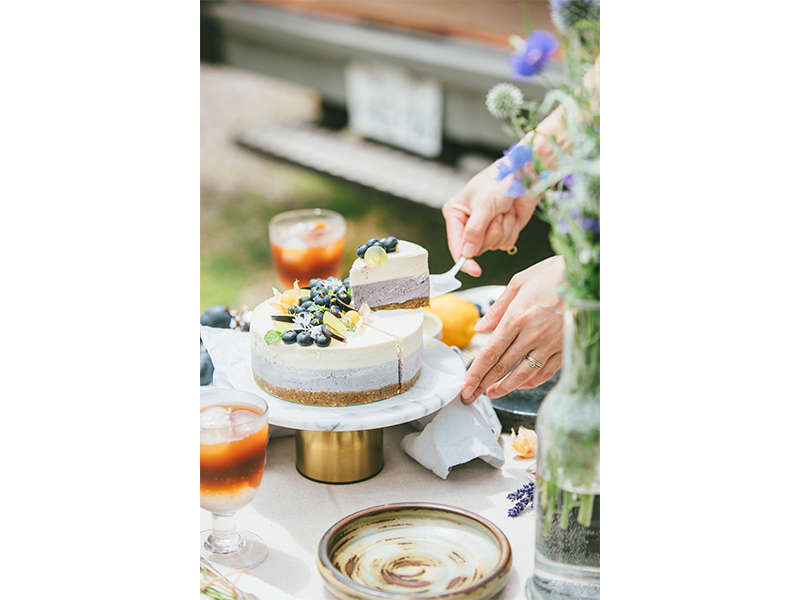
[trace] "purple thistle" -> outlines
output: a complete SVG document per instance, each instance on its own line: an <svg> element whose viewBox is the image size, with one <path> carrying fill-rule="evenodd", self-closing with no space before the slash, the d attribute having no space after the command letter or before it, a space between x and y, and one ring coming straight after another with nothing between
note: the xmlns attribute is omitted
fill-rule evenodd
<svg viewBox="0 0 800 600"><path fill-rule="evenodd" d="M510 58L510 67L513 74L521 78L533 77L542 71L547 63L557 50L559 46L557 38L547 31L536 30L525 40L524 45L512 54Z"/></svg>

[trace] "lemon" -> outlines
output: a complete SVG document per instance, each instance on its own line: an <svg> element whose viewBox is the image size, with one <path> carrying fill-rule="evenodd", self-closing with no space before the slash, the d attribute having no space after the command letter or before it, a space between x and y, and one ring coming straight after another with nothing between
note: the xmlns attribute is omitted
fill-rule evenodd
<svg viewBox="0 0 800 600"><path fill-rule="evenodd" d="M446 294L430 300L430 308L426 309L435 314L441 319L443 324L442 341L449 346L456 346L463 349L467 347L475 334L474 328L479 318L478 308L470 302L453 294Z"/></svg>

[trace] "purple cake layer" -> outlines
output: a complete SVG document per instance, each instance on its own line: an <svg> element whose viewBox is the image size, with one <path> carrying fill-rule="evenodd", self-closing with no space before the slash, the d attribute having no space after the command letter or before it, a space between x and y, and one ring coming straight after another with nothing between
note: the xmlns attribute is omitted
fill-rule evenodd
<svg viewBox="0 0 800 600"><path fill-rule="evenodd" d="M354 369L324 370L294 367L290 369L283 366L273 364L252 350L251 357L254 378L259 387L275 396L297 403L322 406L342 406L372 402L391 397L412 387L420 376L424 348L420 347L399 362L386 363L377 366ZM393 381L388 385L375 389L376 381Z"/></svg>
<svg viewBox="0 0 800 600"><path fill-rule="evenodd" d="M352 297L353 305L358 309L365 301L371 309L378 309L388 305L394 308L413 308L428 304L428 300L430 293L430 285L428 273L423 275L399 278L385 281L357 285L352 287Z"/></svg>
<svg viewBox="0 0 800 600"><path fill-rule="evenodd" d="M403 358L400 362L400 381L403 385L403 389L407 389L411 385L407 385L409 382L416 381L416 377L418 377L421 369L423 356L423 348L421 345L419 348Z"/></svg>
<svg viewBox="0 0 800 600"><path fill-rule="evenodd" d="M251 355L253 374L280 388L299 390L317 393L338 392L358 392L374 389L376 382L398 381L398 367L395 361L370 367L351 369L316 369L304 367L300 365L289 368L284 365L271 363L253 349Z"/></svg>

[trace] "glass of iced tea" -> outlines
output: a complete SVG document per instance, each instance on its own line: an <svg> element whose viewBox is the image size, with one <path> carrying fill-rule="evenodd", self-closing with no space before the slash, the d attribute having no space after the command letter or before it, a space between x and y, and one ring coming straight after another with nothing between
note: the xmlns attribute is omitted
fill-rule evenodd
<svg viewBox="0 0 800 600"><path fill-rule="evenodd" d="M269 224L270 243L273 261L281 291L292 288L295 280L299 280L300 287L307 287L310 280L314 278L340 277L341 273L346 227L345 219L336 212L320 209L303 209L283 213L272 218Z"/></svg>
<svg viewBox="0 0 800 600"><path fill-rule="evenodd" d="M210 561L237 569L249 569L263 562L267 555L267 547L257 535L236 528L234 516L236 512L250 503L258 492L264 470L268 437L268 405L263 399L251 393L230 389L217 389L200 392L200 503L202 508L212 513L212 529L201 533L201 556Z"/></svg>

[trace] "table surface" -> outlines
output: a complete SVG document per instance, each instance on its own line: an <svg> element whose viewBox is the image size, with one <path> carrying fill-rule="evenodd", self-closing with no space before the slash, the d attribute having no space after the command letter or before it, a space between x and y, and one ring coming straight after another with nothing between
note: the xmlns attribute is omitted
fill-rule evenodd
<svg viewBox="0 0 800 600"><path fill-rule="evenodd" d="M423 502L443 504L469 510L490 520L506 534L512 549L513 565L509 581L496 600L525 600L525 582L533 571L535 516L532 509L526 509L519 517L509 518L507 513L514 503L505 497L531 480L525 470L534 459L520 459L510 446L508 434L502 434L500 441L506 460L502 469L496 469L479 459L454 467L446 480L441 479L402 451L400 444L404 436L416 431L410 424L403 424L384 429L384 468L375 477L359 483L343 485L329 485L311 481L299 474L295 465L295 441L293 436L271 439L268 446L267 462L261 487L253 502L237 514L237 527L259 534L270 549L265 562L249 572L298 599L317 600L335 600L335 596L326 588L316 566L317 549L322 536L337 521L360 510L382 504L402 502ZM210 529L212 516L201 508L200 530Z"/></svg>

